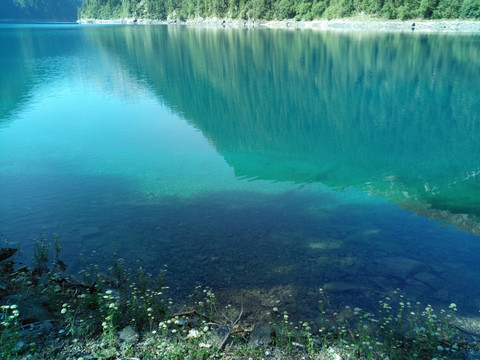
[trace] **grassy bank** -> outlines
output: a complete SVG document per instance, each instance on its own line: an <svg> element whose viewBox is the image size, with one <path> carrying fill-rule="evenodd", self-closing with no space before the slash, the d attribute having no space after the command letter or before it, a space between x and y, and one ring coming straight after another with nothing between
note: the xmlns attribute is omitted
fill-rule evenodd
<svg viewBox="0 0 480 360"><path fill-rule="evenodd" d="M35 243L33 264L28 268L14 263L16 248L6 247L0 251L0 359L283 359L458 359L478 358L479 339L458 329L457 306L452 303L447 309L435 310L432 306L408 299L397 290L380 302L376 312L368 312L359 308L346 307L339 309L329 301L328 293L320 289L321 300L319 304L322 316L320 323L292 323L290 314L277 307L272 307L267 321L260 323L247 323L244 316L250 309L219 303L212 289L201 287L194 288L188 302L178 303L168 297L169 288L165 286L166 269L162 269L156 276L146 273L142 268L128 269L123 259L115 257L107 273L101 273L95 264L88 264L77 278L66 272L66 266L60 259L60 245L57 239L50 244L44 237Z"/></svg>

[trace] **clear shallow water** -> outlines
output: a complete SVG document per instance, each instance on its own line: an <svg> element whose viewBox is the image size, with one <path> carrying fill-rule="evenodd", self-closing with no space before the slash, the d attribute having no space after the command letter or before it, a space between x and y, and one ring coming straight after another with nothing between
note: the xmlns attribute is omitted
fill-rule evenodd
<svg viewBox="0 0 480 360"><path fill-rule="evenodd" d="M0 75L0 231L7 240L20 242L29 254L39 233L60 235L63 257L72 271L79 270L78 255L97 251L99 262L107 263L115 249L130 262L139 259L145 268L154 271L168 264L168 277L174 297L192 293L196 284L211 285L220 296L245 300L251 312L269 310L273 305L306 318L318 317L318 288L325 287L336 304L368 306L397 287L415 299L447 306L451 301L473 314L480 308L479 280L480 152L480 70L478 37L405 34L345 34L309 32L223 30L136 26L8 25L0 27Z"/></svg>

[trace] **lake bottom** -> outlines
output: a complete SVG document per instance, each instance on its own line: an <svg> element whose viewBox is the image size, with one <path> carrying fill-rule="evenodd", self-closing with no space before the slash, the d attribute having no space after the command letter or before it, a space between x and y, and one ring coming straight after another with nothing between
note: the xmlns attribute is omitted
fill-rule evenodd
<svg viewBox="0 0 480 360"><path fill-rule="evenodd" d="M7 212L5 237L23 242L27 259L33 251L33 240L43 233L49 240L58 233L63 249L61 258L69 265L69 271L76 272L90 262L99 264L104 269L110 267L115 256L125 259L125 267L140 267L152 273L167 269L166 283L169 287L168 295L178 304L186 303L197 286L209 287L216 294L219 306L230 304L245 311L245 318L256 322L269 317L274 308L287 312L293 321L318 321L325 306L336 312L347 306L376 311L379 302L397 291L411 301L446 309L452 302L458 305L459 312L470 315L478 312L480 299L477 291L480 277L478 263L479 246L477 237L404 210L386 201L355 190L334 191L318 184L278 185L276 191L265 193L252 190L208 191L187 197L154 193L120 192L124 184L116 184L106 177L101 181L97 178L91 187L86 180L77 180L83 189L82 199L96 199L87 201L76 201L74 179L68 179L68 188L51 188L61 202L70 201L72 205L59 213L54 201L40 213L34 211L36 204L49 197L49 191L44 188L41 198L25 194L25 209ZM12 194L20 181L11 181ZM39 176L35 181L41 188L43 180Z"/></svg>

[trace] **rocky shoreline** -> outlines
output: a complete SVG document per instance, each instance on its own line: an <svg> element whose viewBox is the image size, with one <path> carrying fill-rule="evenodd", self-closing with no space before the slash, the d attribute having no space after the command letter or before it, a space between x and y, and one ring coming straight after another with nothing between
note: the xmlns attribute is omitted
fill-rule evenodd
<svg viewBox="0 0 480 360"><path fill-rule="evenodd" d="M172 299L162 294L169 288L161 285L163 277L152 278L140 268L136 274L124 269L123 259L118 259L112 266L111 275L86 271L82 280L66 272L66 266L58 257L60 250L58 243L54 243L56 254L54 258L49 257L49 244L42 240L36 243L32 270L15 259L18 248L0 248L0 359L39 359L52 358L64 360L109 359L223 359L227 360L268 359L276 360L295 359L325 360L358 359L415 358L425 359L438 358L456 360L460 359L473 360L480 356L479 323L475 318L457 316L456 304L452 303L447 311L441 310L438 318L430 304L421 312L420 303L413 307L401 294L398 298L399 303L379 301L382 309L377 315L358 308L329 308L328 294L324 293L325 304L321 300L322 328L313 329L315 323L301 322L295 324L288 313L274 306L269 313L270 320L261 322L244 322L245 314L252 311L242 305L240 310L230 305L220 306L210 288L197 287L187 304L173 305ZM390 258L388 266L392 262L402 263L405 268L420 267L419 263ZM325 291L332 291L346 284L336 283L325 287Z"/></svg>
<svg viewBox="0 0 480 360"><path fill-rule="evenodd" d="M199 18L184 20L172 18L165 20L143 19L127 18L108 20L96 19L81 19L77 21L80 24L118 24L141 25L178 25L213 28L244 28L248 29L257 28L284 29L301 29L318 30L341 31L375 31L398 32L441 33L480 33L480 21L452 20L391 20L387 21L368 18L369 19L343 19L304 21L286 20L257 20L251 19L247 20L241 19L215 18Z"/></svg>
<svg viewBox="0 0 480 360"><path fill-rule="evenodd" d="M479 352L479 322L475 318L457 316L456 304L452 303L447 311L441 311L439 319L429 304L422 313L418 303L414 307L401 295L399 304L380 302L380 317L359 308L328 309L322 305L322 327L315 330L313 323L303 322L293 323L286 312L274 306L269 313L270 321L249 323L244 321L244 314L252 309L235 309L232 305L220 306L210 289L197 287L188 305L184 304L178 309L162 292L169 287L161 286L140 269L136 277L124 269L122 259L118 259L112 267L112 277L106 274L84 272L86 279L80 280L66 272L66 265L57 257L61 247L57 244L55 259L48 258L49 245L43 240L37 244L32 269L20 265L15 258L18 248L0 248L0 359L39 359L52 358L64 360L109 359L175 359L179 358L241 360L266 358L274 360L295 359L327 360L404 358L478 359ZM407 267L418 267L419 263L409 263ZM401 258L389 261L405 262ZM330 305L324 293L325 305ZM325 291L334 289L332 284Z"/></svg>

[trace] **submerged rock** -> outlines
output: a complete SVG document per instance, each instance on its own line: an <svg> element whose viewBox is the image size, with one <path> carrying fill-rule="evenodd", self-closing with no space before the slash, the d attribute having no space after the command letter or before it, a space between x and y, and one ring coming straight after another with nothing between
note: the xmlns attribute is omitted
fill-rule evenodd
<svg viewBox="0 0 480 360"><path fill-rule="evenodd" d="M402 257L398 256L399 257L387 257L379 259L374 261L374 265L375 265L380 274L389 275L387 276L396 277L405 280L409 278L418 273L426 271L429 267L424 263L414 259Z"/></svg>
<svg viewBox="0 0 480 360"><path fill-rule="evenodd" d="M439 277L433 274L425 272L421 272L414 275L414 279L423 283L427 285L434 290L437 290L441 288L444 284L444 280L443 280Z"/></svg>
<svg viewBox="0 0 480 360"><path fill-rule="evenodd" d="M399 287L400 285L400 280L389 278L384 277L380 276L376 276L371 279L371 280L374 284L380 288L385 291L391 290Z"/></svg>
<svg viewBox="0 0 480 360"><path fill-rule="evenodd" d="M343 282L331 282L324 284L323 289L332 292L362 292L367 290L369 289L365 286L353 283Z"/></svg>
<svg viewBox="0 0 480 360"><path fill-rule="evenodd" d="M424 296L425 295L431 294L431 290L432 290L429 286L422 282L418 281L414 279L407 279L405 282L406 286L402 290L411 296L415 298L420 298Z"/></svg>
<svg viewBox="0 0 480 360"><path fill-rule="evenodd" d="M79 234L82 238L83 240L87 240L92 239L98 237L102 235L101 231L95 226L89 226L81 229L80 228Z"/></svg>

